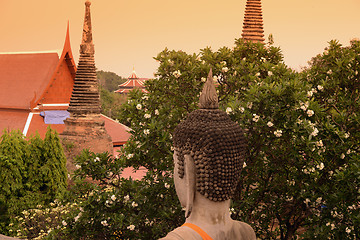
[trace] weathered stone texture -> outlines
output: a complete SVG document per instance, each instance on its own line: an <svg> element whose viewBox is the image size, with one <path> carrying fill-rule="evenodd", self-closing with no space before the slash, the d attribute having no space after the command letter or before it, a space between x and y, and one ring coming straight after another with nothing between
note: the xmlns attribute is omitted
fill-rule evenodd
<svg viewBox="0 0 360 240"><path fill-rule="evenodd" d="M263 21L262 15L261 0L247 0L244 19L242 35L242 37L244 40L256 42L264 42L264 38Z"/></svg>

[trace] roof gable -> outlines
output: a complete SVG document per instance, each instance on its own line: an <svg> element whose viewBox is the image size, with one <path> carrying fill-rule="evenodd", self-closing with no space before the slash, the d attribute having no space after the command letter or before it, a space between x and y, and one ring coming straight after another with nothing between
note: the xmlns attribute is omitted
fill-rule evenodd
<svg viewBox="0 0 360 240"><path fill-rule="evenodd" d="M59 61L58 53L32 53L30 54L0 54L0 108L25 109L30 109L35 102L37 102L47 86L54 72Z"/></svg>

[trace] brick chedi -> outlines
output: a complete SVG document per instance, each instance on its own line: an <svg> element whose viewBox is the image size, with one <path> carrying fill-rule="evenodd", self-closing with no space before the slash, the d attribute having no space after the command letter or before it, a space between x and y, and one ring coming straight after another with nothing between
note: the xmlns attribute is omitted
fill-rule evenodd
<svg viewBox="0 0 360 240"><path fill-rule="evenodd" d="M74 86L68 110L70 113L70 118L65 120L65 127L64 131L61 135L64 144L71 143L74 145L73 154L80 152L83 149L89 149L95 152L103 152L107 151L112 153L112 141L104 126L104 121L101 117L100 113L101 109L100 104L100 96L94 58L94 46L92 37L92 33L90 9L91 2L86 0L85 7L86 5L83 33L82 38L82 42L80 46L80 53L79 62L75 78Z"/></svg>
<svg viewBox="0 0 360 240"><path fill-rule="evenodd" d="M264 40L263 20L262 15L261 0L247 0L244 19L242 35L242 38L247 41L260 42L264 43L265 38Z"/></svg>

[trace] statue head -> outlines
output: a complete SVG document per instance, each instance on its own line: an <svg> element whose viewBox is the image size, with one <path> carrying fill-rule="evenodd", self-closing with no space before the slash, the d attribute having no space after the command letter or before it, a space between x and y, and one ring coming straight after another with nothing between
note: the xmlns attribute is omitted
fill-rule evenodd
<svg viewBox="0 0 360 240"><path fill-rule="evenodd" d="M224 201L231 198L238 183L245 156L246 145L242 130L239 125L232 121L226 113L218 109L218 104L216 92L212 77L211 69L209 75L201 94L199 105L200 109L194 111L189 114L186 119L179 124L176 128L173 135L174 146L175 150L174 157L175 162L174 177L184 178L185 174L193 174L194 183L188 185L195 188L195 191L199 193L209 200L216 202ZM186 172L187 169L193 169L193 173Z"/></svg>

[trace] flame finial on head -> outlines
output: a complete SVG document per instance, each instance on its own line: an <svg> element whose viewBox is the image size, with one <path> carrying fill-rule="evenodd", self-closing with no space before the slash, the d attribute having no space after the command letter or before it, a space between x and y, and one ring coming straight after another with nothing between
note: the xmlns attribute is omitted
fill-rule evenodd
<svg viewBox="0 0 360 240"><path fill-rule="evenodd" d="M198 105L200 109L218 109L219 105L218 102L218 98L213 80L212 71L212 69L210 69L209 74L207 80L204 85L203 89L201 93L199 101L199 105Z"/></svg>

